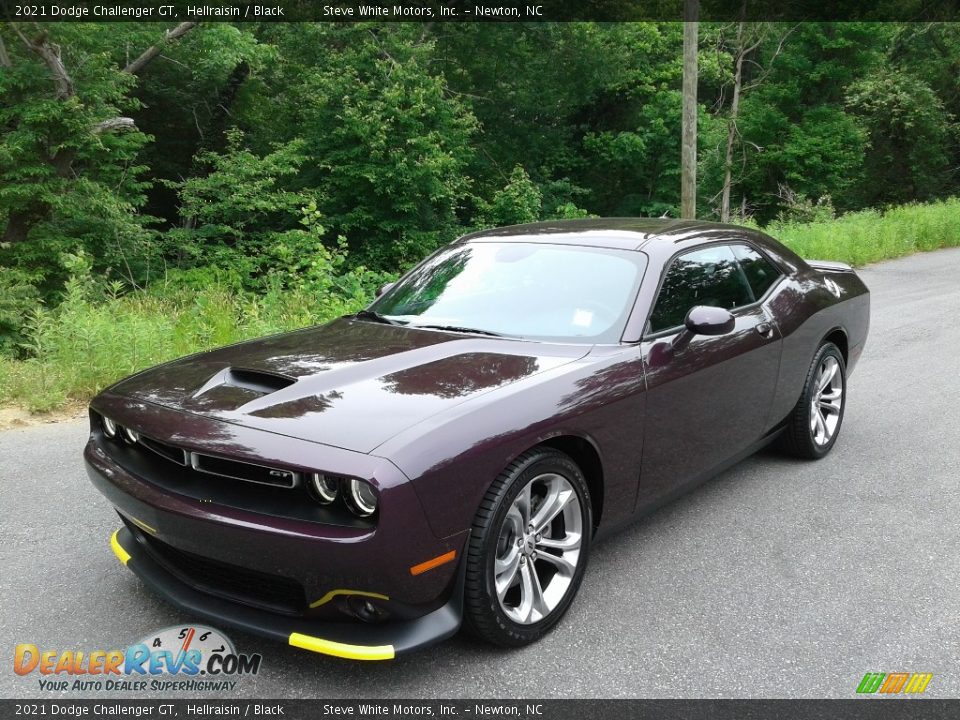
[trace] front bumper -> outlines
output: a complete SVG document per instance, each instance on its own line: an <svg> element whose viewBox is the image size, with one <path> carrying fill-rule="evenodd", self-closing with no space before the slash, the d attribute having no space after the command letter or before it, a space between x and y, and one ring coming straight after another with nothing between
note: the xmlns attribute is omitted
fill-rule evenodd
<svg viewBox="0 0 960 720"><path fill-rule="evenodd" d="M254 503L247 496L213 493L213 483L233 488L233 483L203 476L137 445L111 443L104 436L95 421L83 456L90 481L120 513L126 527L115 536L114 550L151 587L170 602L194 614L312 650L347 657L383 659L449 637L460 624L462 583L457 569L468 531L439 539L429 527L422 504L406 477L389 460L243 427L112 396L100 396L96 411L108 414L140 434L192 450L254 462L281 463L299 470L318 468L336 475L374 478L378 484L382 504L375 526L330 522L290 510L298 496L257 495Z"/></svg>
<svg viewBox="0 0 960 720"><path fill-rule="evenodd" d="M466 563L461 562L453 592L445 605L416 619L373 624L321 621L272 613L225 600L194 589L161 566L143 546L143 540L126 526L112 534L110 544L117 558L159 595L172 604L193 615L217 624L224 624L258 635L322 654L356 660L384 660L434 644L455 635L462 621L463 569Z"/></svg>

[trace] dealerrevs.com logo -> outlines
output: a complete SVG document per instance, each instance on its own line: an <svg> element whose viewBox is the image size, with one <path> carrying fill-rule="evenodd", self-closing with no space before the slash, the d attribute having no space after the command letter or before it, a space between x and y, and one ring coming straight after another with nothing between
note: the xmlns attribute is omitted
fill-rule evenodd
<svg viewBox="0 0 960 720"><path fill-rule="evenodd" d="M14 657L14 672L22 677L37 674L40 689L53 692L76 691L117 691L121 692L164 691L234 691L240 676L258 674L262 659L262 655L237 653L230 639L217 629L201 626L174 626L151 634L123 650L73 650L41 649L36 644L24 643L16 645Z"/></svg>

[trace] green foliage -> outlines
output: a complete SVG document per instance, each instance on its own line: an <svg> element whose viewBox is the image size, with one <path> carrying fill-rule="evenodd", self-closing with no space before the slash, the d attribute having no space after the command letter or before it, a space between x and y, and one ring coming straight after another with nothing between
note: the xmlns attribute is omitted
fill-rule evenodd
<svg viewBox="0 0 960 720"><path fill-rule="evenodd" d="M951 199L925 205L915 204L892 208L885 211L868 210L849 213L834 219L821 219L810 223L786 222L775 222L763 229L787 245L804 258L843 261L857 266L918 252L960 246L960 237L955 230L960 216L960 199Z"/></svg>
<svg viewBox="0 0 960 720"><path fill-rule="evenodd" d="M24 318L39 305L39 293L34 284L34 277L18 269L0 267L0 355L14 355L18 346L23 340L21 333Z"/></svg>
<svg viewBox="0 0 960 720"><path fill-rule="evenodd" d="M863 175L864 181L860 194L861 202L867 205L927 199L936 195L948 180L948 147L956 128L941 101L929 86L921 80L904 72L885 70L850 85L847 97L848 107L859 116L870 138Z"/></svg>
<svg viewBox="0 0 960 720"><path fill-rule="evenodd" d="M6 401L22 404L34 411L53 410L71 400L86 400L108 384L145 367L197 351L327 321L359 309L371 301L374 287L391 278L367 272L339 272L345 258L339 249L316 256L301 281L287 288L272 275L266 290L258 294L239 291L228 282L222 284L214 271L202 276L174 273L146 291L123 293L120 285L102 282L92 275L90 259L81 254L67 260L73 272L67 283L63 302L54 309L36 307L27 315L22 346L28 357L21 362L0 358L0 384Z"/></svg>
<svg viewBox="0 0 960 720"><path fill-rule="evenodd" d="M679 196L682 25L678 23L242 23L204 23L164 45L162 53L135 74L123 70L170 27L155 23L9 23L0 24L5 56L0 79L0 393L38 409L84 397L114 378L152 362L213 345L324 320L360 307L378 286L443 243L472 228L557 218L677 215ZM699 62L699 216L715 217L725 176L728 131L734 129L731 206L742 222L771 226L804 255L863 262L951 244L958 201L929 202L959 195L960 27L954 24L770 23L749 24L739 110L731 112L738 25L702 23ZM59 56L69 83L52 67Z"/></svg>
<svg viewBox="0 0 960 720"><path fill-rule="evenodd" d="M147 187L141 177L146 168L138 162L138 155L150 138L137 131L101 132L96 129L104 121L134 112L141 106L131 94L136 78L122 71L111 56L105 38L87 24L55 23L25 30L31 34L24 42L5 27L0 29L13 65L0 72L0 207L0 218L6 218L5 247L0 247L0 264L34 275L40 291L50 300L65 277L65 269L55 261L63 253L83 247L103 270L127 272L129 263L139 264L144 244L149 243L149 217L136 212L144 204ZM58 99L53 92L53 76L36 53L26 47L26 41L59 49L72 83L72 95Z"/></svg>
<svg viewBox="0 0 960 720"><path fill-rule="evenodd" d="M243 147L243 133L234 129L228 133L227 147L223 153L204 152L198 156L197 163L210 169L205 175L198 175L178 183L168 183L178 190L183 226L166 232L169 255L177 254L180 267L212 266L231 269L241 278L243 287L254 289L265 275L281 270L292 276L310 261L310 256L324 251L322 237L325 231L319 220L315 197L311 192L285 189L283 182L295 175L304 161L303 142L296 140L277 146L261 157Z"/></svg>
<svg viewBox="0 0 960 720"><path fill-rule="evenodd" d="M784 224L792 223L796 224L821 223L832 221L837 215L830 196L823 196L814 201L803 195L796 194L788 188L784 187L781 193L781 198L785 204L777 216L777 222Z"/></svg>
<svg viewBox="0 0 960 720"><path fill-rule="evenodd" d="M743 206L761 222L767 222L783 210L782 185L810 198L829 195L840 210L858 209L857 195L863 176L863 165L870 137L860 118L847 107L847 90L852 84L883 67L895 27L873 23L803 23L795 26L769 24L758 47L748 56L745 65L740 112L736 124L733 207ZM721 128L707 134L700 160L706 167L701 200L707 201L720 191L726 139L726 121ZM718 118L725 120L731 91L729 78L721 78L722 84L709 95L720 98ZM733 68L732 48L723 47L727 68Z"/></svg>
<svg viewBox="0 0 960 720"><path fill-rule="evenodd" d="M299 25L295 34L273 26L264 33L285 61L266 68L237 108L236 117L247 129L254 146L302 138L305 162L294 186L310 188L333 236L346 238L356 260L379 269L391 269L413 262L457 234L459 208L469 192L470 181L464 170L473 153L471 142L477 121L460 99L446 91L446 80L433 61L434 45L417 25L395 24Z"/></svg>
<svg viewBox="0 0 960 720"><path fill-rule="evenodd" d="M495 193L491 202L487 203L481 200L477 216L478 227L491 227L535 222L540 217L542 205L542 194L539 189L531 180L524 168L518 165L512 171L505 187Z"/></svg>

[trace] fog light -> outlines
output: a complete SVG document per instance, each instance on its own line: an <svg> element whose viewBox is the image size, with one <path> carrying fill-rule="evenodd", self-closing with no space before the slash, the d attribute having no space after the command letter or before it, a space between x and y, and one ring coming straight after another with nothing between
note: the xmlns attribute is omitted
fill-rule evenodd
<svg viewBox="0 0 960 720"><path fill-rule="evenodd" d="M139 435L136 431L129 428L123 428L122 431L123 437L125 441L131 444L136 444L139 439Z"/></svg>
<svg viewBox="0 0 960 720"><path fill-rule="evenodd" d="M367 599L355 596L351 596L346 599L345 609L348 614L366 623L377 623L385 621L390 616L386 609Z"/></svg>
<svg viewBox="0 0 960 720"><path fill-rule="evenodd" d="M348 485L347 496L348 504L353 512L360 517L368 517L374 514L377 508L378 500L376 492L369 483L358 479L350 479Z"/></svg>
<svg viewBox="0 0 960 720"><path fill-rule="evenodd" d="M105 416L101 416L101 426L105 436L111 439L116 438L117 434L117 425L113 420Z"/></svg>
<svg viewBox="0 0 960 720"><path fill-rule="evenodd" d="M311 485L315 498L322 504L330 504L335 500L339 491L339 483L337 479L329 477L321 473L313 473L311 476Z"/></svg>

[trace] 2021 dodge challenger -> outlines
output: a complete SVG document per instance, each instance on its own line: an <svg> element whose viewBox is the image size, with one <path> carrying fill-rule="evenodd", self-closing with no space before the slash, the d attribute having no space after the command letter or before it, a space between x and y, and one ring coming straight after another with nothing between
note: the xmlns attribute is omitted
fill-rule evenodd
<svg viewBox="0 0 960 720"><path fill-rule="evenodd" d="M387 659L453 635L463 623L484 639L509 647L533 642L558 622L577 594L595 538L644 514L772 441L798 458L823 458L836 443L844 415L847 380L863 350L869 326L869 292L853 270L841 263L807 262L758 230L695 221L619 219L552 222L503 228L468 235L436 252L382 292L366 310L319 326L200 353L135 374L102 392L90 405L91 432L84 456L90 479L116 508L123 524L110 540L117 557L160 595L190 614L327 654L357 659Z"/></svg>

